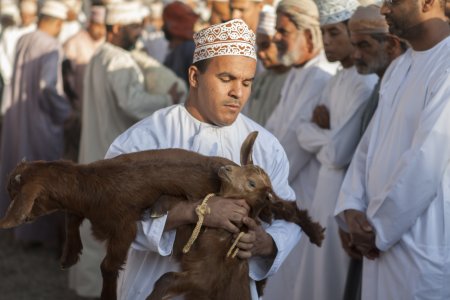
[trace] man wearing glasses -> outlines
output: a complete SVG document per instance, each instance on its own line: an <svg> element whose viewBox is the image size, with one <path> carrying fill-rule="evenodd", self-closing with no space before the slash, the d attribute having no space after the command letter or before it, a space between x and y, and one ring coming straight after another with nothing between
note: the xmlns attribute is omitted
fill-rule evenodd
<svg viewBox="0 0 450 300"><path fill-rule="evenodd" d="M350 243L364 255L363 268L362 299L450 299L450 131L448 127L450 116L450 31L445 14L445 0L395 0L382 2L381 12L386 18L390 32L408 41L412 47L405 54L394 61L384 75L381 85L379 105L373 119L359 145L342 186L335 214L340 226L351 234Z"/></svg>

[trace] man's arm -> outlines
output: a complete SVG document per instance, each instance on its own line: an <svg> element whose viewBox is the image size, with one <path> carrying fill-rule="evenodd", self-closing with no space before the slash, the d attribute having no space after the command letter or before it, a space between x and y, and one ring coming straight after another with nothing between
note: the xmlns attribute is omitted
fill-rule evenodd
<svg viewBox="0 0 450 300"><path fill-rule="evenodd" d="M371 200L367 212L368 219L375 228L377 247L384 252L394 245L413 225L430 204L434 200L445 169L450 159L450 132L448 128L448 121L450 117L450 80L449 71L436 82L437 87L424 109L410 149L404 153L397 163L388 185L377 195Z"/></svg>

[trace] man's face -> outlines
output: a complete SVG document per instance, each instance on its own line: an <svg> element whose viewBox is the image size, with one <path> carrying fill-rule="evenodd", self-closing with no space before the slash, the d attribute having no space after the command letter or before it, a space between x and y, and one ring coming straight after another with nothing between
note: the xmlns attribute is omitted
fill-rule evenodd
<svg viewBox="0 0 450 300"><path fill-rule="evenodd" d="M191 80L191 85L198 90L197 97L190 104L191 108L190 113L200 121L220 126L227 126L232 124L235 120L247 101L251 91L251 87L256 69L256 60L248 57L240 56L218 56L211 59L204 73L200 73L198 70L191 66L189 73L196 71L196 79L194 85Z"/></svg>
<svg viewBox="0 0 450 300"><path fill-rule="evenodd" d="M304 30L298 30L295 25L286 15L282 14L277 14L276 30L277 32L275 35L273 40L276 45L278 52L278 56L279 60L283 65L288 66L299 64L302 64L307 50L307 43Z"/></svg>
<svg viewBox="0 0 450 300"><path fill-rule="evenodd" d="M106 29L105 25L92 22L88 25L87 30L88 32L91 37L94 41L97 41L104 38L106 34Z"/></svg>
<svg viewBox="0 0 450 300"><path fill-rule="evenodd" d="M340 23L325 25L321 26L322 35L325 53L328 60L331 62L343 61L351 57L353 50L346 24L342 22Z"/></svg>
<svg viewBox="0 0 450 300"><path fill-rule="evenodd" d="M450 1L448 0L446 1L445 12L445 13L450 23Z"/></svg>
<svg viewBox="0 0 450 300"><path fill-rule="evenodd" d="M36 19L36 15L35 13L21 12L20 14L22 22L22 26L27 26L33 23Z"/></svg>
<svg viewBox="0 0 450 300"><path fill-rule="evenodd" d="M132 50L134 47L136 42L141 34L142 30L142 24L140 23L136 23L134 24L124 25L120 27L121 41L121 47L126 50Z"/></svg>
<svg viewBox="0 0 450 300"><path fill-rule="evenodd" d="M388 67L390 62L386 47L387 45L387 41L383 41L381 42L375 39L369 34L355 34L351 33L351 41L354 47L353 57L355 66L356 66L358 73L363 74L382 73Z"/></svg>
<svg viewBox="0 0 450 300"><path fill-rule="evenodd" d="M259 20L259 14L262 8L262 2L257 2L249 0L230 0L230 14L232 19L242 19L249 27L251 29L256 32L257 27Z"/></svg>
<svg viewBox="0 0 450 300"><path fill-rule="evenodd" d="M402 0L392 0L391 4L385 1L384 1L380 11L384 15L389 26L389 31L393 34L403 38L408 38L408 34L409 30L420 23L420 8L419 4L417 0L410 1Z"/></svg>
<svg viewBox="0 0 450 300"><path fill-rule="evenodd" d="M280 65L278 58L278 51L276 45L272 42L272 38L267 34L257 33L256 37L257 53L258 59L260 59L266 69L276 66Z"/></svg>
<svg viewBox="0 0 450 300"><path fill-rule="evenodd" d="M211 10L210 23L211 25L218 24L219 24L230 19L230 7L228 3L229 2L213 1L212 4Z"/></svg>

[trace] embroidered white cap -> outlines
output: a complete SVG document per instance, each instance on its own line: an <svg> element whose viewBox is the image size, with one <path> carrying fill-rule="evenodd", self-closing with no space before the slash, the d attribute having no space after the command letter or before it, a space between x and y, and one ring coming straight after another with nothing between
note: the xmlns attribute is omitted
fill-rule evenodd
<svg viewBox="0 0 450 300"><path fill-rule="evenodd" d="M320 24L323 25L334 24L342 22L346 20L350 19L356 9L359 5L359 2L356 0L315 0L316 3L319 10L320 20Z"/></svg>
<svg viewBox="0 0 450 300"><path fill-rule="evenodd" d="M203 60L219 56L225 56L229 55L236 56L244 56L252 58L256 60L255 41L255 34L246 24L242 19L234 19L224 23L214 25L204 29L194 34L195 49L194 54L193 63Z"/></svg>
<svg viewBox="0 0 450 300"><path fill-rule="evenodd" d="M113 25L117 24L126 25L137 23L141 23L143 20L142 7L141 3L137 2L119 2L115 3L112 3L107 6L106 13L106 17L105 21L106 25Z"/></svg>
<svg viewBox="0 0 450 300"><path fill-rule="evenodd" d="M59 1L53 0L48 0L44 2L42 7L40 11L40 14L60 19L65 20L67 17L68 7L63 3Z"/></svg>

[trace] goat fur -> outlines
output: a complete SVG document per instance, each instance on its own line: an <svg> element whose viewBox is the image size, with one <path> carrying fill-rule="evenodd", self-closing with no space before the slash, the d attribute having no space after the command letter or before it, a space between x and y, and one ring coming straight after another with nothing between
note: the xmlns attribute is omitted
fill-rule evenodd
<svg viewBox="0 0 450 300"><path fill-rule="evenodd" d="M118 273L125 262L128 250L136 235L137 229L136 221L141 220L145 212L149 210L156 215L164 213L179 201L196 201L213 192L228 198L245 198L251 208L249 216L269 222L273 219L283 219L300 225L313 243L320 245L324 237L320 224L312 222L306 211L298 209L295 202L282 200L273 192L269 178L262 169L253 165L251 158L252 146L257 135L257 131L249 135L241 147L241 167L226 158L204 156L194 152L180 149L152 150L126 154L84 165L64 161L46 162L40 161L20 163L10 175L8 189L12 202L5 216L0 222L0 228L11 228L58 210L65 210L67 214L66 239L60 265L65 269L77 263L82 250L79 228L85 217L90 220L94 236L101 241L106 241L106 255L101 264L103 280L101 299L116 299L116 284ZM163 275L155 284L154 289L148 300L167 299L180 294L185 294L186 299L236 299L249 300L250 296L247 260L226 258L226 253L232 242L232 234L222 229L204 228L188 254L181 253L195 225L186 225L178 228L173 252L180 261L183 272L170 272ZM255 188L251 189L244 183L252 180Z"/></svg>

